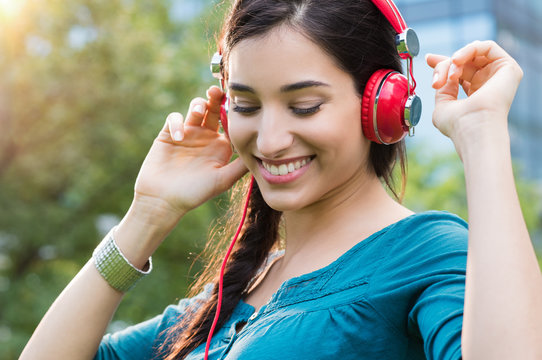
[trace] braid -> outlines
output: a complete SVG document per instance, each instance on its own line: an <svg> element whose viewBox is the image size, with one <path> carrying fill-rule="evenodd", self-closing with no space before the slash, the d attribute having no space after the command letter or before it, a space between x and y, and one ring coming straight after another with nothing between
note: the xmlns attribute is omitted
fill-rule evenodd
<svg viewBox="0 0 542 360"><path fill-rule="evenodd" d="M281 213L272 209L266 204L256 183L254 183L247 216L242 233L236 244L225 269L223 283L223 299L221 312L217 325L217 329L221 328L228 319L240 300L245 295L251 280L256 276L258 270L263 264L269 253L278 240ZM205 273L209 273L214 270L214 288L210 298L190 315L186 317L182 322L169 332L170 337L178 334L171 347L167 349L168 355L166 360L183 359L191 352L206 341L216 310L218 298L218 274L216 266L208 266ZM221 260L215 256L214 264ZM201 280L195 286L201 285ZM202 278L206 278L204 274Z"/></svg>
<svg viewBox="0 0 542 360"><path fill-rule="evenodd" d="M400 60L395 47L395 31L371 1L353 0L340 0L322 3L310 0L234 0L229 15L224 24L219 48L223 51L224 79L228 79L228 56L232 48L244 40L265 34L275 27L286 24L303 33L336 61L338 66L352 76L361 95L371 74L378 68L401 69ZM250 203L247 220L225 270L222 308L217 328L223 326L242 297L246 294L247 288L278 239L281 213L270 208L264 201L259 189L255 183ZM192 289L200 289L207 283L215 283L213 292L209 298L196 304L183 316L183 320L168 333L168 339L160 349L167 352L166 360L182 359L205 341L213 321L217 302L219 269L222 256L221 247L215 241L207 243L215 254ZM399 199L404 189L404 176L401 193L394 192L392 171L398 157L404 175L406 161L403 143L386 146L371 145L370 161L371 167ZM239 221L235 215L241 212L238 207L230 207L235 210L228 219L227 230L234 229ZM215 231L215 236L227 242L231 237ZM233 193L242 188L237 186Z"/></svg>

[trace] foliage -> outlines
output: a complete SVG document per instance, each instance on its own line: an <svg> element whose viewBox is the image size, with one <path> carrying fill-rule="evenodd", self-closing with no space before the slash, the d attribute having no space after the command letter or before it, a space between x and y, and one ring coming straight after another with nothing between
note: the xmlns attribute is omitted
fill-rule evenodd
<svg viewBox="0 0 542 360"><path fill-rule="evenodd" d="M1 359L15 359L50 304L87 260L103 233L101 223L106 213L119 219L130 205L135 179L141 162L169 112L185 110L194 94L204 94L207 87L214 82L208 71L209 52L220 10L196 17L190 21L174 21L168 3L137 0L107 0L39 1L26 1L17 16L4 19L0 36L0 350ZM187 216L156 255L156 271L128 297L119 310L118 317L130 322L137 322L161 311L165 305L184 295L191 280L188 276L192 253L202 247L209 225L218 212L214 204L210 203Z"/></svg>
<svg viewBox="0 0 542 360"><path fill-rule="evenodd" d="M408 166L407 183L404 204L409 208L417 212L430 209L435 210L445 210L456 214L467 220L467 212L466 195L462 164L455 153L433 153L429 155L423 151L424 145L418 145L408 150Z"/></svg>
<svg viewBox="0 0 542 360"><path fill-rule="evenodd" d="M209 49L222 9L203 13L189 21L177 21L171 15L171 3L139 0L52 0L46 1L26 0L17 17L4 18L0 38L0 359L15 359L51 303L87 260L109 224L119 220L130 204L136 175L146 152L170 111L184 111L194 94L203 94L207 86L214 83L208 71ZM141 321L161 312L166 305L183 296L199 266L192 255L201 249L213 220L221 211L214 201L187 215L154 256L155 269L152 275L126 296L111 325L111 329ZM463 176L460 161L452 155L421 157L422 151L413 150L410 155L406 205L417 211L428 209L446 209L467 218ZM532 203L524 202L524 209L530 229L539 228L537 210ZM522 199L532 199L532 187L520 184Z"/></svg>
<svg viewBox="0 0 542 360"><path fill-rule="evenodd" d="M462 164L456 153L445 153L433 152L429 153L424 150L430 147L426 144L419 144L408 150L408 180L403 204L414 211L423 211L428 209L449 211L458 215L468 221L466 189ZM540 197L539 189L535 183L519 176L519 170L514 168L517 190L524 218L532 239L540 237L542 205L538 202L532 200ZM542 268L542 260L538 261ZM541 260L542 254L538 254Z"/></svg>

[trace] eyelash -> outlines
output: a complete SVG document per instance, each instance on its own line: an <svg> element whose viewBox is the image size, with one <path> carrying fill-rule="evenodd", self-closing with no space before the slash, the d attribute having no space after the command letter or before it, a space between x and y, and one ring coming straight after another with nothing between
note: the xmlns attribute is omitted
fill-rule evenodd
<svg viewBox="0 0 542 360"><path fill-rule="evenodd" d="M294 114L301 116L304 116L311 115L319 111L322 104L320 104L316 105L316 106L308 108L297 108L292 106L288 108L290 108ZM260 107L243 107L236 105L235 104L232 108L233 111L239 113L247 115L253 114L254 113L260 109Z"/></svg>
<svg viewBox="0 0 542 360"><path fill-rule="evenodd" d="M290 107L291 110L297 115L302 115L300 116L306 115L310 115L315 113L319 111L322 104L321 104L316 105L316 106L308 108L300 108Z"/></svg>
<svg viewBox="0 0 542 360"><path fill-rule="evenodd" d="M243 114L251 114L255 112L261 108L257 107L242 107L237 105L233 105L232 110L235 112Z"/></svg>

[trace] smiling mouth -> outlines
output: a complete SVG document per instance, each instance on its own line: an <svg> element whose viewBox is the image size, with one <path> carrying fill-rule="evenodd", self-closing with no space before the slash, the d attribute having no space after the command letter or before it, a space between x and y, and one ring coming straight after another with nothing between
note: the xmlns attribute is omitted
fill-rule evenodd
<svg viewBox="0 0 542 360"><path fill-rule="evenodd" d="M283 163L279 165L270 164L261 159L262 166L271 174L275 176L283 176L293 172L305 166L311 162L313 158L309 156L308 157L289 162Z"/></svg>

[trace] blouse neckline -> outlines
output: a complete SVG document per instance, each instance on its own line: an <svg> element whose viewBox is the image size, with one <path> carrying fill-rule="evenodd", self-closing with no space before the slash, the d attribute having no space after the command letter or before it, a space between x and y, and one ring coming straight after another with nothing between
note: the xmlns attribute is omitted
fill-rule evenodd
<svg viewBox="0 0 542 360"><path fill-rule="evenodd" d="M280 303L291 295L290 290L305 283L310 283L310 285L304 287L302 291L310 291L328 280L339 267L342 263L346 262L353 257L360 251L366 248L376 241L378 238L394 228L420 214L415 213L387 226L365 238L353 246L329 264L321 268L289 279L283 282L275 292L271 296L267 302L257 312L255 307L245 302L243 298L240 301L240 311L244 314L252 314L252 317L267 312L280 306Z"/></svg>

